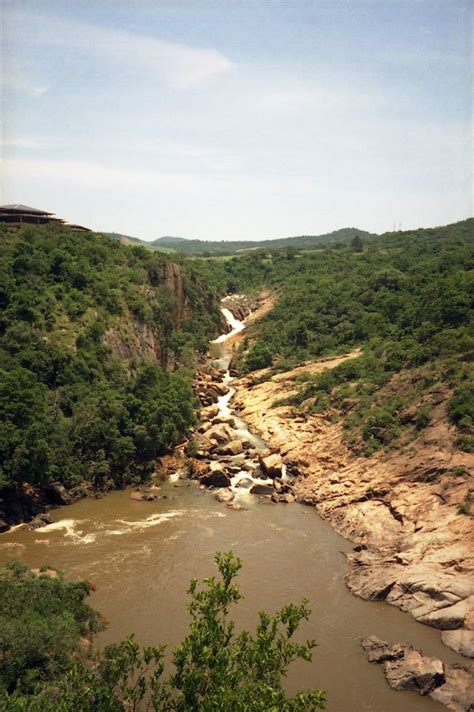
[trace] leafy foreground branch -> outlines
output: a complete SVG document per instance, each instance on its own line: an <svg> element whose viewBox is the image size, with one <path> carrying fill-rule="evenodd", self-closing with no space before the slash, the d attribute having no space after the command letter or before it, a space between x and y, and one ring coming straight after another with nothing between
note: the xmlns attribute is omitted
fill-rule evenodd
<svg viewBox="0 0 474 712"><path fill-rule="evenodd" d="M255 634L245 630L236 634L234 623L229 618L230 608L242 598L235 580L242 562L229 552L215 556L219 577L205 578L202 587L194 578L189 586L191 623L189 633L173 652L174 673L167 680L163 680L165 646L141 648L133 636L118 644L109 646L93 664L74 655L59 674L51 677L51 662L55 656L54 649L45 654L49 667L43 666L40 671L42 679L30 675L29 680L36 679L35 689L24 692L29 683L19 675L15 685L11 679L9 689L0 690L0 710L78 712L92 709L107 712L150 710L185 712L198 711L223 711L307 712L325 708L324 692L317 690L304 691L291 698L284 691L282 681L291 663L299 658L311 662L314 640L299 645L293 638L301 622L308 619L310 613L305 599L300 605L288 604L273 616L261 612ZM8 647L0 632L0 678L4 683L6 669L12 669L12 662L19 653L14 646ZM17 590L21 575L18 571L13 577L3 576L2 582L10 578ZM30 660L29 665L40 665L41 661ZM46 581L46 577L40 576L35 579ZM37 609L36 618L42 618Z"/></svg>

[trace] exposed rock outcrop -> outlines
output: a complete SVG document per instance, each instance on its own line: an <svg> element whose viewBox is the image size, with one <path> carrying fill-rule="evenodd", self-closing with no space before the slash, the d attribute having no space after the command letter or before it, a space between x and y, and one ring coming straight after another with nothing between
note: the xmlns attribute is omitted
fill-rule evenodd
<svg viewBox="0 0 474 712"><path fill-rule="evenodd" d="M369 662L383 664L384 674L390 686L397 690L410 690L423 695L429 695L455 712L471 712L474 708L474 677L472 669L465 667L446 665L439 659L424 656L422 652L408 645L400 643L391 644L384 641L375 636L370 636L362 641L362 645L367 655Z"/></svg>
<svg viewBox="0 0 474 712"><path fill-rule="evenodd" d="M72 503L73 499L71 495L66 489L63 484L56 482L50 484L46 486L45 491L46 496L52 504L61 505L67 505Z"/></svg>
<svg viewBox="0 0 474 712"><path fill-rule="evenodd" d="M293 395L297 387L295 380L303 371L318 373L357 356L359 351L345 356L323 359L259 382L247 377L236 383L237 393L233 401L240 414L287 464L287 472L299 474L293 488L298 501L315 506L320 514L341 534L356 544L354 551L349 557L350 568L346 578L347 584L355 594L368 600L384 600L410 613L419 621L443 630L443 641L464 655L472 655L472 631L467 622L474 609L474 541L473 518L457 512L469 488L474 486L474 455L460 452L455 445L455 434L446 417L446 392L436 393L430 424L405 451L380 452L368 458L354 453L345 443L341 424L324 415L296 415L290 406L269 407L274 401Z"/></svg>

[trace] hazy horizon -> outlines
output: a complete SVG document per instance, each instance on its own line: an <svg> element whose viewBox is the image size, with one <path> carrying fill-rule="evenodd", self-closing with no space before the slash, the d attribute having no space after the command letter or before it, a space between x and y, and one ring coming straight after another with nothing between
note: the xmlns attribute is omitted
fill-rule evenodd
<svg viewBox="0 0 474 712"><path fill-rule="evenodd" d="M375 232L450 224L472 215L471 3L464 0L412 2L401 0L318 2L311 0L219 3L215 0L104 3L25 0L21 3L2 3L2 48L6 58L1 77L3 172L0 203L25 203L104 232L119 232L151 241L165 235L205 240L259 240L322 234L348 226Z"/></svg>

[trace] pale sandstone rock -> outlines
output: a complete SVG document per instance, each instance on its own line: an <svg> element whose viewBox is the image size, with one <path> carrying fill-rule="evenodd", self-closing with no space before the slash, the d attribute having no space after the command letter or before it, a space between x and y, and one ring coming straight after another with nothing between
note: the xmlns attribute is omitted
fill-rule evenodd
<svg viewBox="0 0 474 712"><path fill-rule="evenodd" d="M457 652L467 657L474 658L474 631L463 628L443 631L442 636L441 636L444 643Z"/></svg>
<svg viewBox="0 0 474 712"><path fill-rule="evenodd" d="M220 502L226 503L231 502L234 500L235 496L234 492L230 489L221 489L220 491L215 494L215 498Z"/></svg>
<svg viewBox="0 0 474 712"><path fill-rule="evenodd" d="M219 447L218 450L219 453L225 455L237 455L243 452L244 449L242 441L239 439L235 439Z"/></svg>
<svg viewBox="0 0 474 712"><path fill-rule="evenodd" d="M462 667L454 666L446 666L445 671L446 680L444 684L430 692L430 697L444 705L453 712L471 712L474 708L474 682L472 672Z"/></svg>
<svg viewBox="0 0 474 712"><path fill-rule="evenodd" d="M470 611L474 611L474 596L470 596L452 605L441 608L423 616L417 616L417 620L443 630L451 630L463 627L465 619Z"/></svg>
<svg viewBox="0 0 474 712"><path fill-rule="evenodd" d="M281 477L282 473L283 463L282 457L278 453L274 453L265 457L260 456L259 459L260 465L264 473L268 476L272 478Z"/></svg>
<svg viewBox="0 0 474 712"><path fill-rule="evenodd" d="M434 658L424 657L419 651L407 649L402 657L393 660L389 660L385 663L384 670L386 679L392 688L399 690L410 690L418 692L422 695L426 695L445 682L445 673L442 661Z"/></svg>

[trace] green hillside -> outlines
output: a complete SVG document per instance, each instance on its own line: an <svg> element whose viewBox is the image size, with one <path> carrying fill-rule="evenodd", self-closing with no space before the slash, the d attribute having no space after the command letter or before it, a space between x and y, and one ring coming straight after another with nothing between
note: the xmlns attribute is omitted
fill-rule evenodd
<svg viewBox="0 0 474 712"><path fill-rule="evenodd" d="M190 367L196 354L206 349L209 338L218 333L221 318L216 289L196 272L193 263L177 265L164 255L138 247L126 247L111 239L92 233L77 233L60 226L29 227L19 230L1 226L0 289L0 407L3 415L0 427L0 494L20 488L24 482L43 486L54 480L79 489L86 483L100 489L146 477L158 455L167 451L182 438L195 419Z"/></svg>
<svg viewBox="0 0 474 712"><path fill-rule="evenodd" d="M313 236L301 236L255 241L217 241L193 240L177 237L162 237L150 243L153 247L161 249L165 248L173 250L185 255L206 255L213 256L234 254L241 251L261 249L268 250L276 250L284 248L306 249L326 244L343 242L351 239L358 235L363 239L371 237L371 233L354 228L344 228L330 233Z"/></svg>
<svg viewBox="0 0 474 712"><path fill-rule="evenodd" d="M302 387L292 404L312 412L343 413L350 437L361 437L368 452L397 438L403 421L402 412L412 398L439 388L449 389L453 394L448 407L449 417L459 430L458 444L463 450L474 451L474 378L472 364L474 348L473 314L474 300L474 218L443 227L386 234L366 241L362 248L356 245L330 246L321 251L293 256L278 253L272 257L256 255L231 259L224 264L229 281L240 286L244 280L255 285L262 281L279 295L276 306L250 333L239 356L240 369L249 372L271 366L274 372L326 355L343 353L362 347L362 356L324 374L301 379ZM383 388L396 375L416 381L416 387L405 388L403 397L394 387L390 395ZM412 422L429 423L429 398L424 411L412 417ZM420 369L415 376L412 369Z"/></svg>
<svg viewBox="0 0 474 712"><path fill-rule="evenodd" d="M104 233L107 237L117 240L123 244L140 245L152 250L168 253L178 253L188 256L218 256L231 255L248 250L255 250L259 249L272 250L291 248L299 250L309 249L327 244L344 242L352 239L357 235L363 240L373 237L372 233L354 228L343 228L332 232L320 235L308 235L256 241L243 240L239 241L216 241L193 239L178 237L164 236L150 242L118 233Z"/></svg>

